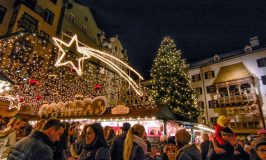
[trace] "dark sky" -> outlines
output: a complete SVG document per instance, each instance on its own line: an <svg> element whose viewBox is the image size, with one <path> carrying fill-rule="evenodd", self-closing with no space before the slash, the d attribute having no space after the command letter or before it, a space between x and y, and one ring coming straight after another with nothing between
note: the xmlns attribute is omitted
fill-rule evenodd
<svg viewBox="0 0 266 160"><path fill-rule="evenodd" d="M164 36L169 36L175 39L178 48L181 49L183 56L189 63L206 58L211 56L242 48L249 43L249 38L256 35L259 37L261 43L266 44L266 0L83 0L91 9L98 25L106 33L108 37L118 34L120 40L123 46L127 51L129 58L129 63L147 78L149 77L149 73L153 60L161 41Z"/></svg>

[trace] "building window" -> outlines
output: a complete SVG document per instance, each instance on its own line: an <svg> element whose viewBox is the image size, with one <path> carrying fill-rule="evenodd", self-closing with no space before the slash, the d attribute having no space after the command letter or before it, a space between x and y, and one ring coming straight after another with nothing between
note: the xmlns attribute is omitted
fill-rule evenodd
<svg viewBox="0 0 266 160"><path fill-rule="evenodd" d="M243 84L242 83L240 87L241 89L241 94L246 94L244 95L251 93L251 85L247 83Z"/></svg>
<svg viewBox="0 0 266 160"><path fill-rule="evenodd" d="M228 95L228 91L226 87L222 87L224 88L220 88L218 89L220 97L227 97Z"/></svg>
<svg viewBox="0 0 266 160"><path fill-rule="evenodd" d="M262 76L261 77L263 85L266 85L266 75Z"/></svg>
<svg viewBox="0 0 266 160"><path fill-rule="evenodd" d="M75 21L75 17L73 13L70 13L69 17L71 22L74 23Z"/></svg>
<svg viewBox="0 0 266 160"><path fill-rule="evenodd" d="M203 109L204 109L204 102L202 101L198 101L197 104L198 108Z"/></svg>
<svg viewBox="0 0 266 160"><path fill-rule="evenodd" d="M217 108L218 107L217 102L217 100L210 100L209 102L208 100L209 108Z"/></svg>
<svg viewBox="0 0 266 160"><path fill-rule="evenodd" d="M82 31L85 32L87 32L87 28L83 25L82 27Z"/></svg>
<svg viewBox="0 0 266 160"><path fill-rule="evenodd" d="M209 72L205 72L205 79L210 79L216 77L214 75L214 71L207 71Z"/></svg>
<svg viewBox="0 0 266 160"><path fill-rule="evenodd" d="M257 60L257 64L259 68L262 67L266 67L266 58L262 58Z"/></svg>
<svg viewBox="0 0 266 160"><path fill-rule="evenodd" d="M24 13L24 14L18 22L18 28L22 28L31 32L36 32L38 24L38 21L34 18L28 14L26 13Z"/></svg>
<svg viewBox="0 0 266 160"><path fill-rule="evenodd" d="M72 36L73 33L72 32L68 27L66 30L66 34L70 36Z"/></svg>
<svg viewBox="0 0 266 160"><path fill-rule="evenodd" d="M51 0L51 3L52 1L55 5L57 2L57 0Z"/></svg>
<svg viewBox="0 0 266 160"><path fill-rule="evenodd" d="M0 5L0 25L2 23L5 16L6 10L8 10L4 7Z"/></svg>
<svg viewBox="0 0 266 160"><path fill-rule="evenodd" d="M45 32L41 30L39 34L40 36L41 37L47 40L49 40L49 34L48 34Z"/></svg>
<svg viewBox="0 0 266 160"><path fill-rule="evenodd" d="M207 93L215 93L216 91L216 89L214 85L211 85L206 87L207 89Z"/></svg>
<svg viewBox="0 0 266 160"><path fill-rule="evenodd" d="M194 74L196 75L192 75L192 81L195 82L202 80L201 79L201 78L200 74Z"/></svg>
<svg viewBox="0 0 266 160"><path fill-rule="evenodd" d="M45 21L51 25L52 25L54 17L54 13L47 9L46 10L44 13L44 17L43 15L44 21Z"/></svg>
<svg viewBox="0 0 266 160"><path fill-rule="evenodd" d="M197 93L197 95L202 95L202 88L200 87L196 88L195 89Z"/></svg>

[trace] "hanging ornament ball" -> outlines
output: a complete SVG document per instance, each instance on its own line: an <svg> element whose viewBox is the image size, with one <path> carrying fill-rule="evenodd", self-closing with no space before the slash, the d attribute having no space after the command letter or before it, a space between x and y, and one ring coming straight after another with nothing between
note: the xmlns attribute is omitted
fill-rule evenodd
<svg viewBox="0 0 266 160"><path fill-rule="evenodd" d="M24 102L26 100L22 97L20 97L19 100L20 103Z"/></svg>
<svg viewBox="0 0 266 160"><path fill-rule="evenodd" d="M39 83L38 80L37 80L33 78L32 77L29 81L29 83L31 86L35 86Z"/></svg>
<svg viewBox="0 0 266 160"><path fill-rule="evenodd" d="M72 68L69 70L73 73L76 73L76 70L73 68Z"/></svg>
<svg viewBox="0 0 266 160"><path fill-rule="evenodd" d="M101 89L103 87L99 84L96 84L94 87L95 90Z"/></svg>
<svg viewBox="0 0 266 160"><path fill-rule="evenodd" d="M35 98L37 99L35 100L41 100L42 98L42 96L41 95L37 95Z"/></svg>

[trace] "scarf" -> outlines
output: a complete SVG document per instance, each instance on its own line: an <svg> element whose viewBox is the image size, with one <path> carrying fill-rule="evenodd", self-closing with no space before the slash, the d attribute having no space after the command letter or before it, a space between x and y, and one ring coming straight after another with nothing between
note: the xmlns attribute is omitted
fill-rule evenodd
<svg viewBox="0 0 266 160"><path fill-rule="evenodd" d="M135 135L133 135L133 143L135 143L140 146L143 150L145 155L147 154L147 145L145 141L141 138Z"/></svg>

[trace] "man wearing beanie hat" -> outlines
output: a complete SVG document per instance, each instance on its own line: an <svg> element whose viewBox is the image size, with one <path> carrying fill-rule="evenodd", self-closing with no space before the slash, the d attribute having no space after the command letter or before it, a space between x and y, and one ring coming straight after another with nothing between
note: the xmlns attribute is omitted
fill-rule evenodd
<svg viewBox="0 0 266 160"><path fill-rule="evenodd" d="M176 145L175 136L170 136L169 138L168 136L167 143L163 148L162 160L167 160L172 159L171 157L175 158Z"/></svg>
<svg viewBox="0 0 266 160"><path fill-rule="evenodd" d="M113 141L110 149L111 159L112 160L123 160L123 153L124 147L124 143L127 133L131 126L130 123L126 122L123 124L122 131L122 135L119 135L115 137Z"/></svg>
<svg viewBox="0 0 266 160"><path fill-rule="evenodd" d="M185 130L187 129L182 129L178 131L177 130L175 137L176 135L176 140L178 151L177 155L176 160L201 160L201 157L199 149L197 148L195 144L189 144L189 143L191 139L191 135Z"/></svg>

